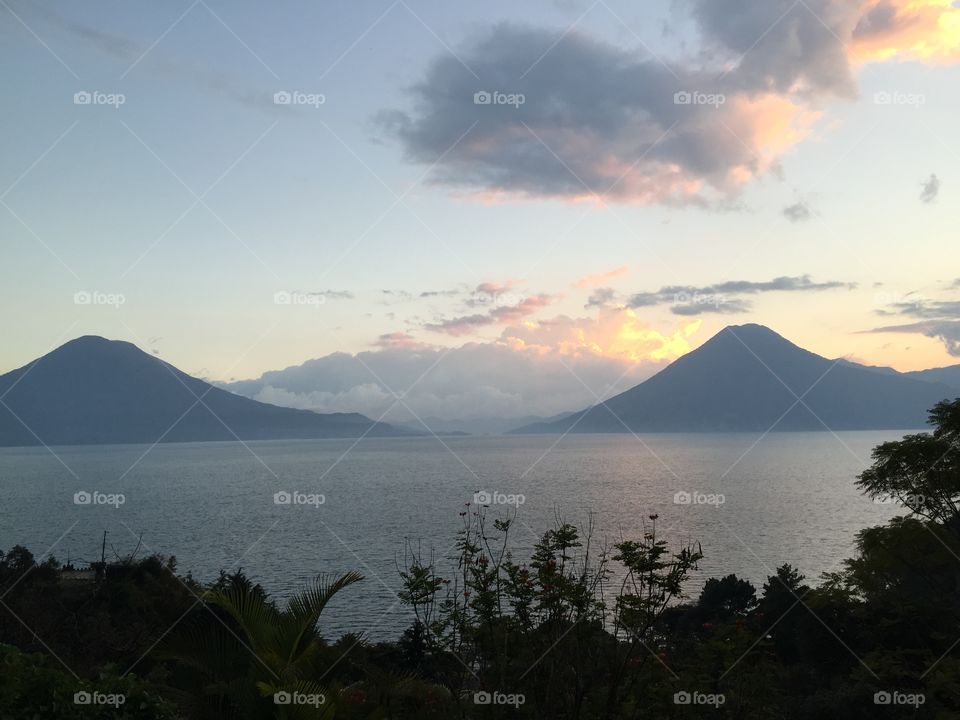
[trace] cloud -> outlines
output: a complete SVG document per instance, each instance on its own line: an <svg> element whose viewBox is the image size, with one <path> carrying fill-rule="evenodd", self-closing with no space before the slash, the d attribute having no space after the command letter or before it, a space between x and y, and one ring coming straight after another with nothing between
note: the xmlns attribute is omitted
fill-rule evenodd
<svg viewBox="0 0 960 720"><path fill-rule="evenodd" d="M644 324L629 308L604 308L593 317L574 318L561 316L537 322L529 320L504 328L500 337L491 342L466 344L450 349L415 343L408 334L400 332L381 337L378 349L352 354L334 353L287 369L265 373L259 378L226 385L229 390L266 402L324 412L347 411L378 417L387 412L386 420L404 421L416 416L447 419L506 418L531 415L548 416L593 405L598 395L604 398L632 387L691 349L690 342L700 325L698 321L683 323L673 330L662 331ZM395 403L395 393L401 394L411 410Z"/></svg>
<svg viewBox="0 0 960 720"><path fill-rule="evenodd" d="M563 315L535 322L525 322L504 329L499 341L515 348L547 355L558 355L564 357L612 357L631 362L671 360L690 351L688 340L700 327L700 320L687 322L670 333L665 333L644 322L631 308L603 306L594 317L571 318Z"/></svg>
<svg viewBox="0 0 960 720"><path fill-rule="evenodd" d="M607 305L615 299L616 293L612 288L606 287L595 289L591 294L585 306L587 308Z"/></svg>
<svg viewBox="0 0 960 720"><path fill-rule="evenodd" d="M805 202L801 201L786 207L782 211L784 216L792 222L799 222L807 220L812 217L812 212L810 208Z"/></svg>
<svg viewBox="0 0 960 720"><path fill-rule="evenodd" d="M860 4L864 9L852 35L851 44L853 57L859 61L879 61L895 59L911 59L932 62L952 62L960 58L960 9L950 0L873 0Z"/></svg>
<svg viewBox="0 0 960 720"><path fill-rule="evenodd" d="M627 273L629 269L627 265L623 265L608 271L595 274L582 276L575 283L575 287L583 289L598 286L612 279L623 275Z"/></svg>
<svg viewBox="0 0 960 720"><path fill-rule="evenodd" d="M770 292L804 292L854 288L856 284L837 281L814 282L809 275L796 276L781 276L768 281L729 281L703 286L681 285L663 287L654 292L641 292L630 295L625 304L630 308L649 307L670 304L672 314L688 316L711 313L722 314L738 314L747 312L752 308L750 303L734 296L739 295L753 295Z"/></svg>
<svg viewBox="0 0 960 720"><path fill-rule="evenodd" d="M913 301L906 300L889 304L890 310L878 310L877 313L884 316L898 314L918 320L915 322L879 327L864 331L870 333L895 333L918 334L940 340L949 354L953 356L960 356L960 301L927 301L920 298Z"/></svg>
<svg viewBox="0 0 960 720"><path fill-rule="evenodd" d="M922 188L920 196L920 200L925 203L931 203L935 202L938 196L940 188L940 182L938 178L935 174L931 174L928 180L922 183Z"/></svg>
<svg viewBox="0 0 960 720"><path fill-rule="evenodd" d="M377 347L386 349L425 347L424 343L420 342L413 336L407 333L400 331L389 333L380 335L374 344Z"/></svg>
<svg viewBox="0 0 960 720"><path fill-rule="evenodd" d="M488 312L456 317L424 325L425 329L454 336L466 335L484 327L515 322L547 306L551 300L550 296L542 294L523 298L514 304L501 304L501 296L492 293L489 297L491 303L495 305ZM486 284L481 286L477 289L486 287L488 290L497 286ZM472 298L470 302L478 304L483 302L478 298Z"/></svg>
<svg viewBox="0 0 960 720"><path fill-rule="evenodd" d="M431 182L493 198L526 198L700 205L713 208L736 207L736 196L745 184L767 173L779 174L782 154L809 135L827 100L837 97L853 100L858 96L856 73L864 63L896 59L957 60L960 43L960 12L946 0L685 0L683 4L699 35L699 55L684 61L651 58L600 41L577 31L564 32L500 23L471 43L436 58L410 92L410 108L383 111L377 119L381 127L400 142L407 160L432 167Z"/></svg>
<svg viewBox="0 0 960 720"><path fill-rule="evenodd" d="M600 195L631 203L720 204L751 178L777 168L779 153L806 135L817 114L795 105L791 100L752 88L748 93L729 78L646 59L573 31L560 37L549 31L500 23L476 43L456 52L463 61L445 54L432 62L424 79L412 88L414 111L386 111L378 117L380 125L401 142L408 161L434 165L432 182L501 196L595 200ZM490 94L491 103L474 104L476 92L502 92L506 104L499 104Z"/></svg>
<svg viewBox="0 0 960 720"><path fill-rule="evenodd" d="M706 46L704 51L717 54L730 65L729 76L735 85L750 92L769 91L779 94L800 93L808 96L829 95L852 97L856 96L856 85L843 39L850 38L859 18L858 2L849 0L808 0L802 4L786 0L691 0L688 4Z"/></svg>
<svg viewBox="0 0 960 720"><path fill-rule="evenodd" d="M949 354L956 357L960 357L960 320L938 320L936 321L926 321L897 325L884 326L865 331L871 333L895 333L918 334L940 340Z"/></svg>

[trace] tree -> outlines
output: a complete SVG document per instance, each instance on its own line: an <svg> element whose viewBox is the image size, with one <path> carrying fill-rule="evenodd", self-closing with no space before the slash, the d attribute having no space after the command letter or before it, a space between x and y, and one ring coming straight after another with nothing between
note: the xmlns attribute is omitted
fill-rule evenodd
<svg viewBox="0 0 960 720"><path fill-rule="evenodd" d="M177 661L178 667L173 679L174 695L187 705L195 716L206 718L324 718L333 716L335 699L321 682L329 670L317 624L326 605L337 593L363 579L358 573L350 572L336 577L320 576L309 586L292 597L285 609L279 609L260 588L241 577L232 576L202 597L205 604L184 627L160 647L159 657ZM295 702L299 694L304 702Z"/></svg>
<svg viewBox="0 0 960 720"><path fill-rule="evenodd" d="M884 443L875 448L872 453L873 465L859 476L857 484L870 497L884 501L899 501L914 513L960 534L960 400L939 402L930 412L929 421L935 428L933 432L907 435L902 440Z"/></svg>

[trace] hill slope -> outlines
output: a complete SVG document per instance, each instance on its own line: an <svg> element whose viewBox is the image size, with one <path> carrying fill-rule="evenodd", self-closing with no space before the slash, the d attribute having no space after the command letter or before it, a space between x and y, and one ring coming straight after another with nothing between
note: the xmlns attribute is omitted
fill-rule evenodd
<svg viewBox="0 0 960 720"><path fill-rule="evenodd" d="M903 374L909 377L920 380L945 384L955 389L960 389L960 364L950 366L917 371L911 371Z"/></svg>
<svg viewBox="0 0 960 720"><path fill-rule="evenodd" d="M23 367L0 376L0 446L76 444L139 443L196 441L350 437L408 434L355 413L322 414L266 404L230 393L186 374L129 343L90 336L75 339Z"/></svg>
<svg viewBox="0 0 960 720"><path fill-rule="evenodd" d="M608 400L557 422L528 425L513 432L702 432L725 431L895 429L924 427L927 409L940 400L958 394L948 386L834 361L804 350L762 325L728 326L696 350L680 358L652 378Z"/></svg>

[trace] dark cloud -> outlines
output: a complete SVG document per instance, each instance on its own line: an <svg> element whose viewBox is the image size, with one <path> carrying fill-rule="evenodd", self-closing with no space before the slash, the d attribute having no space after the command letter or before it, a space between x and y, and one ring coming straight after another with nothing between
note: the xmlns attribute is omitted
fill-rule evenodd
<svg viewBox="0 0 960 720"><path fill-rule="evenodd" d="M810 208L806 203L801 201L785 207L782 212L784 216L792 222L799 222L807 220L812 217L812 212Z"/></svg>
<svg viewBox="0 0 960 720"><path fill-rule="evenodd" d="M856 287L855 283L842 282L838 281L814 282L808 274L800 276L781 276L769 281L758 282L748 281L728 281L701 288L693 288L680 286L667 289L677 291L698 292L702 294L717 293L729 293L752 294L767 292L816 291L834 289L852 289Z"/></svg>
<svg viewBox="0 0 960 720"><path fill-rule="evenodd" d="M920 200L925 203L931 203L937 200L940 188L940 183L939 179L935 174L931 174L928 180L922 183L922 188L920 196Z"/></svg>
<svg viewBox="0 0 960 720"><path fill-rule="evenodd" d="M738 298L728 299L721 297L701 296L703 297L692 296L689 300L682 300L669 308L672 314L684 316L692 316L704 314L740 314L748 312L752 306L750 302Z"/></svg>
<svg viewBox="0 0 960 720"><path fill-rule="evenodd" d="M615 297L616 293L614 289L607 287L601 287L603 288L598 288L591 293L584 307L588 308L606 305L612 301Z"/></svg>
<svg viewBox="0 0 960 720"><path fill-rule="evenodd" d="M853 37L859 40L884 35L896 29L898 12L896 7L891 3L884 0L870 9L861 17L853 31Z"/></svg>
<svg viewBox="0 0 960 720"><path fill-rule="evenodd" d="M856 284L837 281L814 282L809 275L797 276L781 276L768 281L727 281L705 286L666 286L655 292L640 292L629 297L627 304L630 308L648 307L667 304L671 305L671 312L678 315L695 315L711 313L724 314L736 314L748 312L751 308L751 303L734 296L741 295L752 295L769 292L799 292L854 288Z"/></svg>
<svg viewBox="0 0 960 720"><path fill-rule="evenodd" d="M480 328L497 325L503 325L519 321L551 303L548 295L541 294L524 298L515 304L498 304L494 298L494 306L487 312L445 319L438 322L425 324L424 328L430 331L456 336L469 334Z"/></svg>
<svg viewBox="0 0 960 720"><path fill-rule="evenodd" d="M856 88L845 44L841 39L850 37L859 19L858 3L841 0L808 0L799 3L792 0L691 0L692 13L709 50L725 53L727 61L736 63L729 75L733 83L749 92L771 91L780 94L800 92L810 95L830 94L851 97L856 96Z"/></svg>
<svg viewBox="0 0 960 720"><path fill-rule="evenodd" d="M960 319L960 301L925 301L920 297L914 302L909 301L893 303L891 307L899 314L922 319Z"/></svg>
<svg viewBox="0 0 960 720"><path fill-rule="evenodd" d="M888 310L876 311L881 315L887 316L897 314L917 320L916 322L878 327L867 331L873 333L910 333L938 339L943 343L948 353L954 356L960 356L960 301L925 301L921 298L916 301L906 301L891 303Z"/></svg>
<svg viewBox="0 0 960 720"><path fill-rule="evenodd" d="M865 332L876 333L894 333L919 334L940 340L949 354L960 358L960 320L932 320L905 324L886 326L875 328Z"/></svg>
<svg viewBox="0 0 960 720"><path fill-rule="evenodd" d="M474 45L458 51L460 59L444 54L431 64L424 79L412 88L413 112L389 111L379 115L379 124L401 141L409 161L436 165L431 180L446 185L533 196L577 197L608 193L617 200L703 203L731 193L744 179L770 169L757 136L764 123L764 107L754 104L756 87L748 93L734 77L661 64L571 31L558 40L555 32L500 24ZM475 104L475 92L498 92L523 98L523 102ZM777 110L790 115L788 101Z"/></svg>

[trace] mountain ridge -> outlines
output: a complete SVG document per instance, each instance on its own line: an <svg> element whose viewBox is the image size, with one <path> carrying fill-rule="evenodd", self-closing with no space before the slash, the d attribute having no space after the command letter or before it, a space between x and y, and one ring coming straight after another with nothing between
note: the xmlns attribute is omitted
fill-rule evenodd
<svg viewBox="0 0 960 720"><path fill-rule="evenodd" d="M897 374L889 374L839 360L831 360L801 348L764 325L750 324L726 327L694 351L684 355L647 380L607 400L572 414L569 418L551 423L541 423L518 428L512 433L567 432L683 432L894 429L921 427L925 424L927 410L938 401L957 394L951 387Z"/></svg>
<svg viewBox="0 0 960 720"><path fill-rule="evenodd" d="M85 335L69 341L31 362L0 377L0 446L103 444L275 439L306 439L331 437L388 436L410 434L356 413L322 414L267 404L237 395L191 376L126 341L111 340L95 335Z"/></svg>

